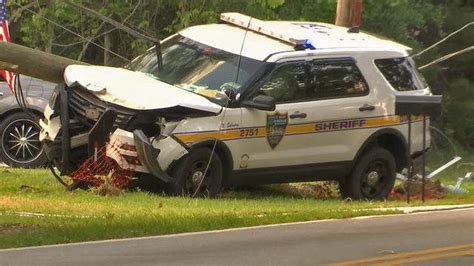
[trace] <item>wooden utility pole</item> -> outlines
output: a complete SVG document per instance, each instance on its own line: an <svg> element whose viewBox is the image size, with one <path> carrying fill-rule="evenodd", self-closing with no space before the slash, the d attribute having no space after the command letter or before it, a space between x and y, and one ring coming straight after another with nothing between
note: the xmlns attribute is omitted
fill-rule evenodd
<svg viewBox="0 0 474 266"><path fill-rule="evenodd" d="M37 78L56 83L64 82L64 69L68 66L73 64L88 65L85 63L56 55L8 42L0 42L0 70L5 70Z"/></svg>
<svg viewBox="0 0 474 266"><path fill-rule="evenodd" d="M362 4L363 0L338 0L337 4L336 17L335 23L337 26L350 27L360 27L361 22L362 10Z"/></svg>

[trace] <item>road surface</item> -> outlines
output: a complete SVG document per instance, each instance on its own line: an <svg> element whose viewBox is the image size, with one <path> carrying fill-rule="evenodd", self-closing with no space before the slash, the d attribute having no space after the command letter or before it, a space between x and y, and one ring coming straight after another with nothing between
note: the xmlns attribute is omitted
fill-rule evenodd
<svg viewBox="0 0 474 266"><path fill-rule="evenodd" d="M0 265L98 265L102 266L135 265L317 265L346 262L350 265L366 265L371 261L375 263L374 257L384 256L389 261L403 264L416 262L416 265L474 265L474 258L472 252L474 248L474 209L467 209L402 215L313 222L201 233L197 233L136 239L106 241L0 251ZM410 255L406 252L417 252Z"/></svg>

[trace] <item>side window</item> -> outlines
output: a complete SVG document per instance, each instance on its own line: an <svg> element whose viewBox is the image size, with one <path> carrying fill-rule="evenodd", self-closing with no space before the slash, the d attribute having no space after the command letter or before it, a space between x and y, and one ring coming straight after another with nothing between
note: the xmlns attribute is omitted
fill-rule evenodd
<svg viewBox="0 0 474 266"><path fill-rule="evenodd" d="M347 59L349 60L317 60L312 62L311 68L310 85L308 89L307 97L313 99L335 98L342 97L347 97L360 96L368 94L369 90L368 86L358 68L353 60Z"/></svg>
<svg viewBox="0 0 474 266"><path fill-rule="evenodd" d="M392 58L388 59L379 59L375 60L375 64L385 78L395 90L402 91L410 91L415 90L422 89L427 86L425 85L422 78L422 80L417 80L417 71L413 64L406 58Z"/></svg>
<svg viewBox="0 0 474 266"><path fill-rule="evenodd" d="M276 68L265 82L260 89L259 93L273 97L277 103L291 102L296 101L301 101L305 100L306 77L305 64L304 62L300 62L296 63L290 63L284 64Z"/></svg>
<svg viewBox="0 0 474 266"><path fill-rule="evenodd" d="M5 82L7 82L2 78L4 77L0 75L0 83Z"/></svg>

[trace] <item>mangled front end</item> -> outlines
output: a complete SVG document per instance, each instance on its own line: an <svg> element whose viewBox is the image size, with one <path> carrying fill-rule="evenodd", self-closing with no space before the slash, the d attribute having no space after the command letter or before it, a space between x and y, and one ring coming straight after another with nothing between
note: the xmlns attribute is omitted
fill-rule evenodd
<svg viewBox="0 0 474 266"><path fill-rule="evenodd" d="M57 87L45 112L45 119L40 122L42 129L41 135L48 157L60 171L62 175L68 175L78 169L81 164L89 158L94 158L98 150L105 146L107 156L115 161L123 169L133 169L138 172L149 173L168 183L172 178L165 172L173 162L186 154L188 147L173 135L175 129L188 118L218 114L222 107L212 103L201 97L135 72L115 68L71 66L65 70L65 83Z"/></svg>

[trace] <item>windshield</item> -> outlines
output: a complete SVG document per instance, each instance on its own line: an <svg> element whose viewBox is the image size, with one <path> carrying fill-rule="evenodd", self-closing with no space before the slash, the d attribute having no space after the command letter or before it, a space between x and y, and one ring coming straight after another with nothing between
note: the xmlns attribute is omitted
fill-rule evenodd
<svg viewBox="0 0 474 266"><path fill-rule="evenodd" d="M145 53L135 59L125 67L130 70L146 73L154 78L180 88L203 96L216 103L223 105L227 102L227 97L225 93L240 93L241 88L264 63L260 61L244 57L241 58L239 74L237 78L237 70L239 62L239 56L228 52L204 45L184 37L178 35L162 43L162 69L158 68L158 58L155 48L150 49Z"/></svg>

